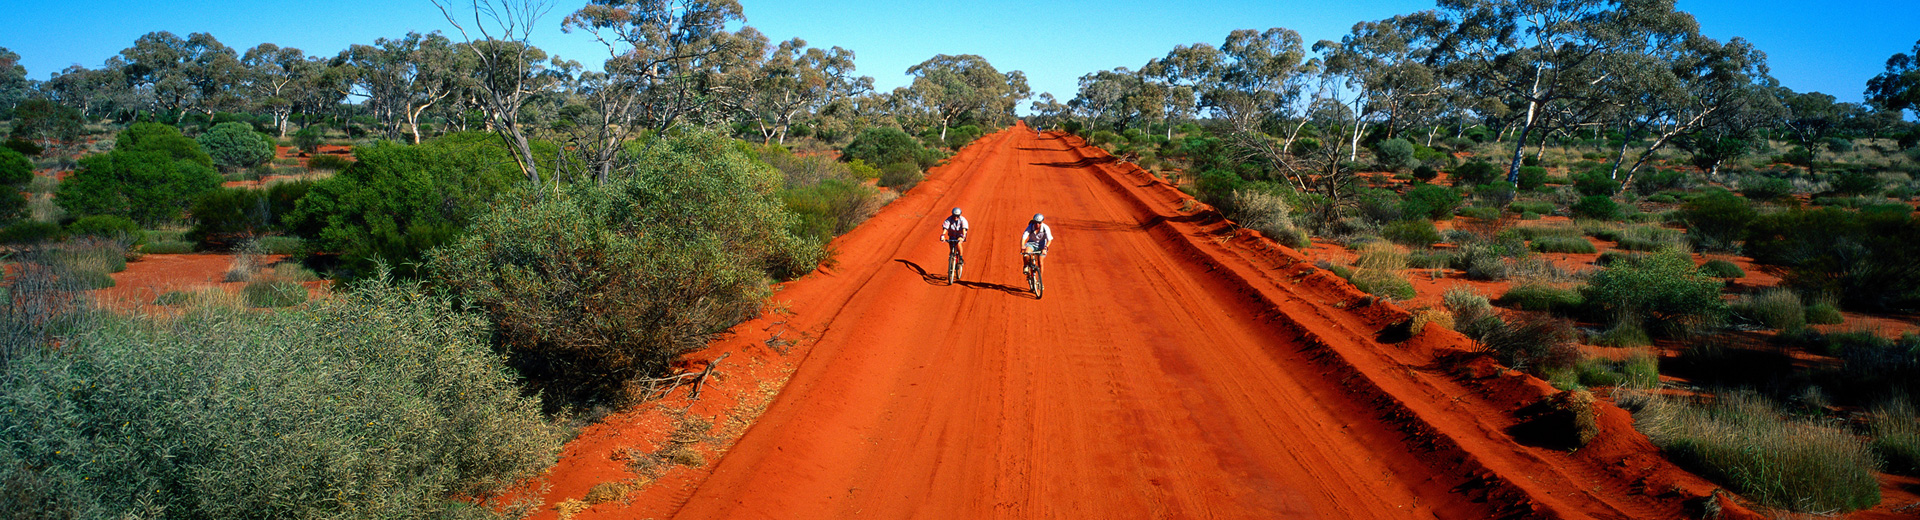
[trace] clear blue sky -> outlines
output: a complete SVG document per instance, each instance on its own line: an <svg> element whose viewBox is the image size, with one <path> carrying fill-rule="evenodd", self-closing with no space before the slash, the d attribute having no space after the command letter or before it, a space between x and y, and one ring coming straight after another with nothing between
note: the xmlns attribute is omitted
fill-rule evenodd
<svg viewBox="0 0 1920 520"><path fill-rule="evenodd" d="M857 52L858 74L872 76L883 91L905 83L904 70L936 54L979 54L1002 70L1025 70L1035 93L1051 92L1063 100L1071 98L1081 74L1117 67L1135 68L1179 44L1220 43L1231 29L1284 27L1296 30L1308 42L1341 37L1357 22L1433 8L1432 0L1365 0L1342 2L1287 0L1014 1L742 0L750 24L777 41L798 36L817 47L840 46ZM0 17L9 19L0 30L0 45L20 54L31 78L43 80L72 63L95 68L146 32L165 30L180 35L206 31L240 52L263 41L299 48L311 54L333 55L351 44L418 31L451 29L428 0L254 1L103 0L81 3L44 0L0 0ZM1679 9L1695 14L1706 34L1716 38L1745 37L1767 53L1774 76L1791 89L1829 93L1844 101L1860 101L1866 80L1883 71L1885 58L1896 52L1909 52L1920 37L1920 3L1915 0L1808 1L1790 0L1679 0ZM561 34L560 20L586 0L559 0L542 22L534 44L597 69L605 53L584 34Z"/></svg>

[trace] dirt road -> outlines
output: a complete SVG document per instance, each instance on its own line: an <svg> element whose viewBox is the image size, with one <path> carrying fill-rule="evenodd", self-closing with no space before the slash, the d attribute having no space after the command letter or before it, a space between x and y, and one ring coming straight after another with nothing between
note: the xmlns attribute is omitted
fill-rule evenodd
<svg viewBox="0 0 1920 520"><path fill-rule="evenodd" d="M1475 518L1503 517L1653 518L1677 516L1712 487L1658 458L1616 407L1602 410L1603 438L1577 453L1525 444L1505 432L1519 421L1512 412L1552 391L1534 379L1452 358L1464 356L1459 335L1442 329L1395 339L1380 331L1406 319L1405 311L1369 299L1292 253L1232 226L1165 185L1068 137L1016 127L979 140L886 210L835 243L837 263L780 291L778 325L806 331L812 344L778 397L717 463L614 502L579 511L584 517L763 518ZM588 432L554 472L556 501L621 472L604 463L629 434L609 426ZM1044 212L1057 234L1043 301L1026 294L1017 254L1019 231L1035 212ZM936 240L940 221L957 205L974 226L964 283L944 283L945 244ZM764 350L752 332L775 327L765 316L710 351Z"/></svg>

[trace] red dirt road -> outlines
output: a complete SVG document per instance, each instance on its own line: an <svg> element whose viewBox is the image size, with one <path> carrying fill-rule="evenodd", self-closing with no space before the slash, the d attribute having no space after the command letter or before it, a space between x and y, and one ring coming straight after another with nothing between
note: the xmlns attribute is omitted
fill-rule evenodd
<svg viewBox="0 0 1920 520"><path fill-rule="evenodd" d="M788 285L774 297L783 312L736 327L736 335L693 357L753 351L772 323L803 332L805 357L772 404L718 462L578 513L589 517L757 518L1674 518L1714 487L1662 460L1617 407L1600 405L1601 438L1575 453L1516 439L1517 410L1553 392L1538 380L1491 368L1458 334L1436 327L1415 335L1381 333L1408 317L1399 307L1375 302L1293 252L1231 226L1208 208L1072 137L1036 134L1023 126L985 137L860 228L835 242L838 264ZM655 443L613 427L584 432L548 477L555 502L579 497L593 481L619 477L602 446ZM1025 293L1017 255L1018 232L1033 212L1045 212L1059 238L1048 264L1048 296L1037 301ZM974 225L965 284L944 284L945 245L935 239L939 222L958 205Z"/></svg>

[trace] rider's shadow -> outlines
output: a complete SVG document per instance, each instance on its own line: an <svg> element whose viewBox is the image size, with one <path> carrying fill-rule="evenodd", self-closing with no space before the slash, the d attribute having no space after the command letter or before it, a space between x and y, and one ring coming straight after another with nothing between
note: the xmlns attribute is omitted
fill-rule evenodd
<svg viewBox="0 0 1920 520"><path fill-rule="evenodd" d="M994 290L1028 298L1035 298L1027 288L992 283L962 280L954 284L969 288ZM936 274L928 273L925 269L913 262L903 259L896 259L895 261L903 264L921 277L923 281L931 285L946 285L946 280L944 274Z"/></svg>

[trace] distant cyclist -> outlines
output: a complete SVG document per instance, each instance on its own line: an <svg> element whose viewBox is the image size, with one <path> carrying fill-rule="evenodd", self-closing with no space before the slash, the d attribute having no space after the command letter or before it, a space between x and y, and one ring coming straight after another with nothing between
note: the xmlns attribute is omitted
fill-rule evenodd
<svg viewBox="0 0 1920 520"><path fill-rule="evenodd" d="M963 249L962 245L966 239L969 231L968 221L963 217L961 208L956 207L952 209L952 214L943 223L939 240L948 242L950 249L950 255L963 258Z"/></svg>
<svg viewBox="0 0 1920 520"><path fill-rule="evenodd" d="M1023 272L1029 274L1042 268L1042 262L1051 244L1055 239L1049 226L1044 223L1044 214L1035 214L1024 230L1021 239L1023 261L1024 259Z"/></svg>

